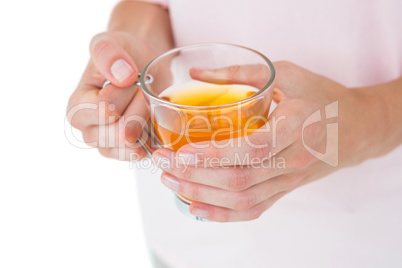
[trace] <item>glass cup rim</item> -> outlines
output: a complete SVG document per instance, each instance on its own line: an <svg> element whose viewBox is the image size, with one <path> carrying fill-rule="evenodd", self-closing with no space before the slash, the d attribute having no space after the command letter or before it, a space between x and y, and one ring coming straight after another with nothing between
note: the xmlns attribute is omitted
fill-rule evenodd
<svg viewBox="0 0 402 268"><path fill-rule="evenodd" d="M201 43L184 46L172 49L156 57L149 62L143 69L140 78L141 87L144 93L150 97L157 101L165 104L171 106L181 109L194 110L205 110L218 109L235 106L257 98L269 88L270 88L274 81L276 76L275 69L273 64L265 55L261 53L256 50L243 46L229 43ZM270 77L267 83L253 95L235 102L220 105L212 106L195 106L179 104L172 102L166 100L159 97L153 93L147 88L146 80L146 73L149 67L155 62L167 56L175 53L179 51L187 49L191 49L199 47L204 47L206 46L228 46L240 48L245 49L254 53L262 57L268 65L270 69Z"/></svg>

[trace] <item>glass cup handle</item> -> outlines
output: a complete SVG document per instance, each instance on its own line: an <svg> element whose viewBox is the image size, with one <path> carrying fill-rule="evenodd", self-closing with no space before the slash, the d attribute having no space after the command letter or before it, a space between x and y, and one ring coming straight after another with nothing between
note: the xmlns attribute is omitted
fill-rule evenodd
<svg viewBox="0 0 402 268"><path fill-rule="evenodd" d="M158 149L163 147L161 142L155 133L152 133L151 128L152 130L150 119L147 124L144 128L143 130L146 134L146 138L144 140L143 135L142 133L137 141L147 153L149 157L151 157L153 152ZM152 76L148 74L147 76L146 74L147 81L146 79L145 84L151 84L154 80ZM108 80L103 84L102 89L112 83ZM141 86L141 82L137 81L132 85L139 86ZM139 80L141 77L141 73L139 73L138 76Z"/></svg>
<svg viewBox="0 0 402 268"><path fill-rule="evenodd" d="M145 139L143 138L144 134L141 134L137 141L147 153L149 157L151 157L154 151L155 151L160 148L163 148L162 143L157 135L152 131L151 132L152 128L153 130L151 120L148 120L148 121L147 125L143 128L143 132L145 132Z"/></svg>
<svg viewBox="0 0 402 268"><path fill-rule="evenodd" d="M146 85L153 83L154 79L150 74L148 74L146 75L147 81L146 79L145 84L148 84ZM141 86L141 85L140 81L139 81L141 77L141 73L138 73L138 79L133 85L137 86ZM108 80L106 81L105 81L102 87L102 89L106 87L108 85L112 83Z"/></svg>

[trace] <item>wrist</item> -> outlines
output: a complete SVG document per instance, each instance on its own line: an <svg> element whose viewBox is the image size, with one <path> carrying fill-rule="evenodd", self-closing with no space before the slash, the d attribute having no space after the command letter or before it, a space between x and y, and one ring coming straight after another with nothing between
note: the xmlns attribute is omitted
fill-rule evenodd
<svg viewBox="0 0 402 268"><path fill-rule="evenodd" d="M368 142L367 144L371 147L369 151L368 158L372 158L379 157L388 153L395 148L401 143L401 136L402 124L400 116L400 110L398 102L401 96L398 97L395 93L393 82L376 86L357 88L352 89L357 97L357 100L359 104L360 114L362 118L356 120L363 120L365 127L365 138Z"/></svg>
<svg viewBox="0 0 402 268"><path fill-rule="evenodd" d="M395 147L402 144L402 107L401 103L402 97L402 77L399 78L390 82L376 87L379 98L382 99L384 112L386 112L386 117L388 121L387 129L388 131L385 139Z"/></svg>
<svg viewBox="0 0 402 268"><path fill-rule="evenodd" d="M108 26L108 31L115 32L124 32L131 36L136 40L149 46L150 52L157 56L173 47L173 37L170 22L170 17L167 10L156 4L149 3L138 1L120 1L115 7L112 12Z"/></svg>

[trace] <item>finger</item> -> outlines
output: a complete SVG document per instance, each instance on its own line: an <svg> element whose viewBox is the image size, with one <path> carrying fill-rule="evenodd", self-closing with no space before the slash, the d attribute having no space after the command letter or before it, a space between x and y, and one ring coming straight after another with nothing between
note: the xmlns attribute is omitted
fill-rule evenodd
<svg viewBox="0 0 402 268"><path fill-rule="evenodd" d="M201 166L184 165L179 163L175 163L175 158L171 151L167 149L158 149L153 155L153 162L163 170L181 179L195 183L218 188L230 191L241 191L277 176L290 171L286 168L286 163L283 158L274 156L267 160L257 164L248 166L234 166L216 167L204 168Z"/></svg>
<svg viewBox="0 0 402 268"><path fill-rule="evenodd" d="M141 134L144 139L150 138L144 132L143 134L143 129L147 124L150 115L148 110L146 106L146 102L142 92L140 90L128 106L123 115L118 121L119 129L119 134L120 144L125 144L130 147L134 142L134 147Z"/></svg>
<svg viewBox="0 0 402 268"><path fill-rule="evenodd" d="M242 191L234 192L221 189L191 182L178 178L167 172L163 172L161 178L162 183L168 188L190 200L240 211L249 209L255 205L264 201L277 193L291 189L293 185L290 180L288 180L286 176L279 176L266 181Z"/></svg>
<svg viewBox="0 0 402 268"><path fill-rule="evenodd" d="M249 209L241 211L238 211L226 208L215 206L208 204L197 202L193 202L190 206L190 213L201 218L206 219L210 221L221 222L231 222L248 221L257 219L279 199L287 193L285 192L281 192L262 202L256 205Z"/></svg>
<svg viewBox="0 0 402 268"><path fill-rule="evenodd" d="M176 156L176 161L189 165L218 166L249 165L252 163L260 163L270 158L292 144L296 140L295 129L299 125L298 117L286 115L286 111L281 110L282 105L278 105L269 122L249 135L233 139L218 141L211 141L196 143L191 143L184 146L179 149Z"/></svg>
<svg viewBox="0 0 402 268"><path fill-rule="evenodd" d="M283 91L278 88L274 88L273 93L273 99L276 103L280 103L282 101L286 98L286 96Z"/></svg>
<svg viewBox="0 0 402 268"><path fill-rule="evenodd" d="M146 151L138 144L136 148L124 146L123 147L107 148L98 148L99 153L103 156L107 158L118 159L116 160L125 161L137 161L142 159L148 156Z"/></svg>
<svg viewBox="0 0 402 268"><path fill-rule="evenodd" d="M194 79L217 84L246 84L261 88L268 82L271 74L269 69L267 66L260 64L251 64L249 65L237 65L211 70L195 68L190 69L190 76ZM273 62L275 69L275 84L274 99L277 103L284 99L299 96L303 92L306 80L317 79L319 76L305 69L290 62L284 61Z"/></svg>
<svg viewBox="0 0 402 268"><path fill-rule="evenodd" d="M138 69L127 51L123 46L127 46L119 36L111 33L103 33L95 36L92 40L90 46L90 51L92 59L96 68L101 74L105 78L118 87L126 87L132 85L138 77Z"/></svg>
<svg viewBox="0 0 402 268"><path fill-rule="evenodd" d="M211 70L208 70L196 68L190 68L190 76L194 79L206 82L218 84L244 84L251 85L259 89L263 88L268 82L270 77L271 73L269 69L266 65L260 64L251 64L247 65L233 65L228 67Z"/></svg>
<svg viewBox="0 0 402 268"><path fill-rule="evenodd" d="M118 126L114 123L113 125L101 126L91 126L86 128L82 131L83 135L83 139L86 144L94 148L98 148L100 154L108 158L111 158L128 161L141 159L147 156L146 152L139 143L134 143L129 146L125 146L125 144L119 144L116 128Z"/></svg>
<svg viewBox="0 0 402 268"><path fill-rule="evenodd" d="M72 126L81 130L89 126L107 124L111 122L115 122L124 112L127 106L131 101L134 96L139 89L137 86L131 86L124 88L119 88L113 85L109 85L102 89L99 88L97 84L103 83L104 79L100 78L101 76L96 74L99 72L94 67L93 63L89 63L87 68L78 87L69 99L67 117Z"/></svg>
<svg viewBox="0 0 402 268"><path fill-rule="evenodd" d="M142 133L143 128L147 123L149 113L145 106L145 102L141 92L134 97L122 116L118 117L117 122L111 122L106 125L104 124L99 126L95 125L89 126L83 129L83 136L88 145L94 147L114 147L126 145L135 149L138 145L137 141Z"/></svg>

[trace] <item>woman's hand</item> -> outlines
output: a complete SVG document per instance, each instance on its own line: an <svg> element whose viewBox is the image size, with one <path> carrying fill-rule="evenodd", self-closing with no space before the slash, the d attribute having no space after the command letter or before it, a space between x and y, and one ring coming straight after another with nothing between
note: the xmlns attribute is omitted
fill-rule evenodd
<svg viewBox="0 0 402 268"><path fill-rule="evenodd" d="M92 147L96 147L102 155L121 160L133 160L138 159L146 155L145 151L136 142L149 115L145 103L141 88L132 84L138 79L138 73L151 59L172 48L173 42L168 11L158 5L136 1L120 1L113 10L107 32L96 35L92 40L90 46L91 58L78 86L70 98L67 110L67 117L72 126L82 131L84 141ZM102 89L103 84L107 80L111 81L111 84Z"/></svg>
<svg viewBox="0 0 402 268"><path fill-rule="evenodd" d="M146 46L125 32L106 32L97 35L92 39L90 47L91 59L77 88L70 98L68 106L68 118L72 126L82 131L84 141L89 145L97 148L102 155L127 161L132 156L142 156L146 153L135 143L143 128L139 120L127 120L132 115L137 115L143 118L147 118L147 111L140 87L132 85L138 78L138 68L136 63L146 60L138 57L147 51ZM111 81L111 84L102 89L102 85L107 80Z"/></svg>
<svg viewBox="0 0 402 268"><path fill-rule="evenodd" d="M333 172L340 168L357 164L369 158L378 156L389 151L393 147L383 145L390 122L388 116L384 111L381 97L374 90L350 89L329 79L287 62L278 62L274 64L277 72L274 99L278 104L266 125L249 135L229 141L203 142L208 148L200 149L191 144L185 145L176 152L166 149L160 149L154 153L153 160L164 171L161 178L165 186L193 201L190 207L190 212L195 215L213 221L221 222L244 221L256 219L280 198L296 188ZM198 71L199 79L208 80L214 72L228 76L228 81L236 81L235 77L249 77L247 68L209 71L203 74ZM258 84L258 81L247 81L251 84Z"/></svg>

